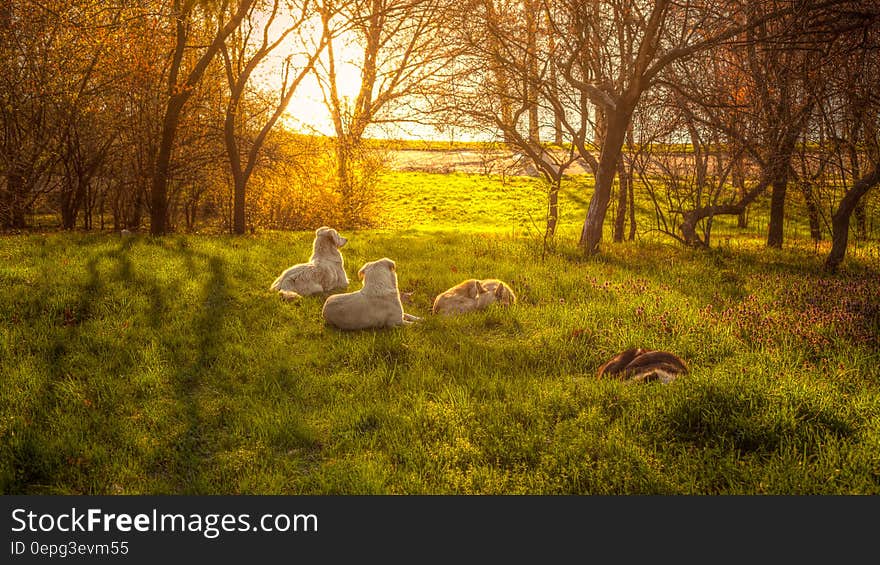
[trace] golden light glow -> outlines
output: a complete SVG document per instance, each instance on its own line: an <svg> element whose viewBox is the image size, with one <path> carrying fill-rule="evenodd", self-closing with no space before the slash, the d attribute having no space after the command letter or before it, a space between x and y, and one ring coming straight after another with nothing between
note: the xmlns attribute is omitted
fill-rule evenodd
<svg viewBox="0 0 880 565"><path fill-rule="evenodd" d="M314 69L299 85L282 118L284 125L297 131L330 135L335 134L330 112L324 96L329 97L327 81L328 71L328 53L325 48ZM269 91L279 92L284 79L284 63L289 60L291 64L291 74L295 74L307 64L309 51L321 42L321 26L314 21L303 26L301 35L291 34L265 61L256 80L259 85ZM337 36L333 40L336 75L336 88L344 103L355 98L360 89L361 75L359 63L363 55L354 34ZM294 23L290 15L279 16L271 29L279 35L285 27Z"/></svg>

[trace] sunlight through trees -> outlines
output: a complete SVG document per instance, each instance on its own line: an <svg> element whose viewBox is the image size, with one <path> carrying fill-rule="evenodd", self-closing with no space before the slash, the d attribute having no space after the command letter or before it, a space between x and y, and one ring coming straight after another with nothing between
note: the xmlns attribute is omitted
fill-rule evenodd
<svg viewBox="0 0 880 565"><path fill-rule="evenodd" d="M269 225L293 229L314 228L291 218L335 217L342 228L375 225L380 183L394 137L445 139L456 135L497 143L546 184L545 247L553 242L559 221L559 190L564 177L586 168L593 182L580 197L589 202L578 240L585 254L599 253L607 229L614 242L639 237L636 209L643 201L654 211L653 229L688 246L710 247L714 218L734 214L745 227L755 207L767 207L766 245L783 247L786 221L793 213L808 220L812 241L833 240L827 268L840 265L850 238L876 237L878 151L880 8L877 2L766 0L665 1L617 0L337 0L141 1L109 4L90 0L10 0L0 10L0 221L5 230L52 224L64 229L136 229L159 235L180 230L212 229L241 234ZM287 204L322 208L323 212L266 216L266 203L278 198L279 173L288 176Z"/></svg>

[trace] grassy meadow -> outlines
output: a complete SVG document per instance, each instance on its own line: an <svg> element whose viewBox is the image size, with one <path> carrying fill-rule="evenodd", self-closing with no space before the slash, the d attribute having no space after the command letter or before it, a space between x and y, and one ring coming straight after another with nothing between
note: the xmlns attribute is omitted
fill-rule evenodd
<svg viewBox="0 0 880 565"><path fill-rule="evenodd" d="M400 290L414 293L405 310L426 319L420 324L391 330L345 333L323 326L320 296L286 304L266 288L284 268L309 258L312 232L266 232L244 237L205 235L119 238L118 234L52 233L0 236L0 493L11 494L880 494L880 283L877 243L855 248L837 276L821 273L823 251L791 238L784 250L764 250L759 217L753 233L739 233L718 221L720 247L705 252L687 249L642 230L638 242L603 245L603 254L587 260L574 246L586 204L576 183L563 188L561 231L552 253L542 254L543 195L533 180L399 172L386 176L383 228L340 232L351 241L342 251L354 291L360 264L386 255L397 262ZM629 345L672 350L687 360L692 372L669 385L596 380L596 368L612 355ZM468 277L506 279L518 294L518 305L448 318L430 316L433 296Z"/></svg>

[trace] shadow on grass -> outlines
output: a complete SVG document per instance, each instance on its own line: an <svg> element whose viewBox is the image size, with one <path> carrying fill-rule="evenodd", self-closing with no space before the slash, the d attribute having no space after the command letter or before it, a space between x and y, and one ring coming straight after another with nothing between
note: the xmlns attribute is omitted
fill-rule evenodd
<svg viewBox="0 0 880 565"><path fill-rule="evenodd" d="M657 413L642 422L645 431L664 428L671 442L690 444L700 448L719 448L740 453L759 453L767 457L788 447L808 457L816 456L822 449L823 441L830 437L852 441L856 438L858 426L852 416L841 412L839 406L834 406L818 397L806 395L793 395L781 398L769 397L760 386L741 383L710 383L704 386L693 387L692 394L680 397L673 397L669 403L661 405Z"/></svg>
<svg viewBox="0 0 880 565"><path fill-rule="evenodd" d="M133 357L108 355L99 361L103 366L99 376L82 369L76 357L87 344L98 343L100 334L114 331L115 320L100 320L102 302L130 293L146 297L147 309L128 312L137 319L142 312L149 329L148 339L156 341L172 361L167 379L176 407L172 416L180 418L182 432L160 440L153 461L136 462L175 492L196 492L207 460L212 457L213 442L206 438L206 429L216 423L206 421L200 404L203 384L223 347L223 320L229 314L230 294L224 259L165 241L150 241L172 254L157 261L182 260L185 271L167 280L133 265L132 254L138 253L140 243L126 239L119 246L88 255L84 265L85 275L71 299L51 302L56 288L46 283L21 306L49 323L47 344L34 347L40 368L29 388L28 405L16 414L25 425L3 440L11 461L11 476L1 477L3 493L45 493L62 492L105 494L111 490L112 471L107 462L126 455L131 439L118 422L140 408L132 404L130 378ZM169 334L169 310L182 308L177 297L181 290L181 280L190 277L200 278L203 270L206 275L200 302L192 305L191 316L186 325L194 341ZM112 403L82 406L69 396L70 381L82 383L74 387L97 394L110 384ZM102 462L89 461L83 454L98 447ZM85 323L94 319L101 325L85 327ZM118 384L104 381L108 379L126 379ZM104 261L111 261L110 269L101 267ZM112 289L112 285L122 285L124 290ZM63 429L59 429L58 417L62 417ZM72 442L64 438L85 438Z"/></svg>
<svg viewBox="0 0 880 565"><path fill-rule="evenodd" d="M89 483L88 463L82 453L89 446L61 441L56 432L48 432L60 425L56 420L58 412L80 411L80 418L65 417L63 434L89 438L96 436L117 446L123 442L119 430L101 421L101 417L73 402L63 384L68 380L94 385L95 375L78 373L70 366L68 356L76 354L80 343L88 341L90 336L82 328L84 323L95 317L95 311L102 297L108 294L108 285L117 282L146 291L151 303L151 325L155 331L162 327L162 314L166 309L166 295L175 289L164 289L153 277L135 274L129 254L133 241L128 239L118 247L90 255L85 264L86 276L72 300L58 301L57 294L71 289L75 283L67 273L60 274L62 290L52 281L43 282L36 292L28 292L25 300L16 306L33 317L38 327L41 318L48 322L46 346L32 345L41 370L35 373L29 396L32 401L18 416L29 425L13 433L10 452L14 476L4 479L3 492L16 493L53 493L57 489L94 494L95 486ZM116 263L110 277L102 277L99 266L105 259ZM51 255L63 257L64 240L59 240L58 249ZM76 421L77 431L70 430L69 423ZM107 364L114 363L116 359L106 359ZM39 342L40 334L32 334ZM85 470L85 476L76 473ZM104 485L101 492L110 485Z"/></svg>
<svg viewBox="0 0 880 565"><path fill-rule="evenodd" d="M230 294L224 261L220 258L197 253L188 248L178 246L178 252L183 258L190 273L195 272L199 267L196 263L199 258L206 263L208 277L204 285L202 298L191 324L193 336L198 336L198 353L190 364L174 361L178 365L171 376L175 396L182 405L182 416L185 420L183 433L169 441L164 453L173 455L171 461L165 461L170 467L172 481L175 485L175 493L200 494L199 490L204 483L202 475L207 460L211 459L216 442L207 441L207 429L213 424L206 419L200 405L200 398L203 392L206 369L214 366L223 343L222 331L224 319L228 313Z"/></svg>

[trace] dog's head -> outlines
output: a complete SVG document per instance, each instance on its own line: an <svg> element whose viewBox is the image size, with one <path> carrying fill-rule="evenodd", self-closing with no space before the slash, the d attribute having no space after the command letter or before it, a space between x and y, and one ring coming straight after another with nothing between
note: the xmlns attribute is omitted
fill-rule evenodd
<svg viewBox="0 0 880 565"><path fill-rule="evenodd" d="M346 244L348 240L340 235L335 229L324 226L316 229L311 260L320 260L341 263L343 259L338 249Z"/></svg>
<svg viewBox="0 0 880 565"><path fill-rule="evenodd" d="M494 291L497 303L498 303L504 306L508 306L516 302L516 297L511 288L507 284L500 282L497 286Z"/></svg>
<svg viewBox="0 0 880 565"><path fill-rule="evenodd" d="M316 248L321 243L325 242L335 248L340 248L344 246L348 240L340 235L334 228L323 226L316 230L315 235L315 242Z"/></svg>
<svg viewBox="0 0 880 565"><path fill-rule="evenodd" d="M459 286L467 297L473 299L479 298L479 296L487 291L477 279L471 279L461 282Z"/></svg>
<svg viewBox="0 0 880 565"><path fill-rule="evenodd" d="M491 303L496 303L502 306L508 306L516 302L516 297L510 286L502 281L495 279L488 279L480 282L482 288L485 292L478 297L481 306L487 305Z"/></svg>
<svg viewBox="0 0 880 565"><path fill-rule="evenodd" d="M388 258L383 258L378 260L366 263L362 266L358 272L358 276L363 282L364 289L373 292L391 292L398 293L397 283L396 266L395 262Z"/></svg>

